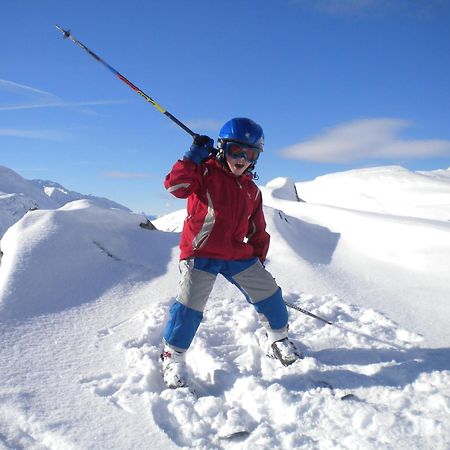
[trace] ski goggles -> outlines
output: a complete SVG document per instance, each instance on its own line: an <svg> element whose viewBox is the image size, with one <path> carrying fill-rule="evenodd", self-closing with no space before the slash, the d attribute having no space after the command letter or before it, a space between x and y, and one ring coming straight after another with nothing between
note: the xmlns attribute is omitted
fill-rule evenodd
<svg viewBox="0 0 450 450"><path fill-rule="evenodd" d="M252 163L257 161L260 153L259 149L234 142L230 141L225 143L225 153L229 156L234 159L244 158L248 162Z"/></svg>

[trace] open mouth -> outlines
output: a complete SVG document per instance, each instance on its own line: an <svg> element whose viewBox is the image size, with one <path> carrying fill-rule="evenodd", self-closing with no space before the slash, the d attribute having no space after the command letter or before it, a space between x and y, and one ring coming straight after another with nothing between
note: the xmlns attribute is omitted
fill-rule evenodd
<svg viewBox="0 0 450 450"><path fill-rule="evenodd" d="M235 163L235 167L238 169L241 169L245 167L245 164L241 163Z"/></svg>

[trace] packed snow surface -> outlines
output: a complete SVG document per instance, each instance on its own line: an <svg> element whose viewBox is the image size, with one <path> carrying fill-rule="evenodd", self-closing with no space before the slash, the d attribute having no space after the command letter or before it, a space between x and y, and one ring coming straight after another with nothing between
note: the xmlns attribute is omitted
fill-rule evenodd
<svg viewBox="0 0 450 450"><path fill-rule="evenodd" d="M154 221L158 231L139 227L146 217L84 199L31 211L7 230L1 241L0 290L0 449L170 449L174 448L221 449L450 449L450 326L450 265L449 178L446 171L416 173L397 167L382 167L329 175L304 184L280 177L262 188L268 231L273 236L266 266L283 288L285 300L333 322L332 326L290 309L290 334L306 358L285 369L262 352L265 336L254 310L235 287L219 277L208 302L204 320L187 357L197 396L183 390L164 389L159 360L162 333L169 307L176 294L179 233L186 213L182 210ZM9 195L29 194L8 190Z"/></svg>

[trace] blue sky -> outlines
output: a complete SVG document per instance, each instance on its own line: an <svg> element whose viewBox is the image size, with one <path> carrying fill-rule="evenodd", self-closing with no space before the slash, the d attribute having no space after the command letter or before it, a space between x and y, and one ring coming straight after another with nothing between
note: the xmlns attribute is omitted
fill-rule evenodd
<svg viewBox="0 0 450 450"><path fill-rule="evenodd" d="M326 173L376 165L399 164L412 170L429 170L450 167L450 2L444 0L252 0L96 1L4 1L0 17L0 164L13 169L27 179L37 178L54 180L74 191L111 198L138 212L161 214L182 208L185 202L174 200L163 188L163 178L172 165L190 146L190 137L72 42L63 39L54 24L71 29L73 35L195 131L215 137L222 124L233 116L248 116L264 126L266 149L258 163L259 183L264 184L277 176L289 176L295 181L309 180Z"/></svg>

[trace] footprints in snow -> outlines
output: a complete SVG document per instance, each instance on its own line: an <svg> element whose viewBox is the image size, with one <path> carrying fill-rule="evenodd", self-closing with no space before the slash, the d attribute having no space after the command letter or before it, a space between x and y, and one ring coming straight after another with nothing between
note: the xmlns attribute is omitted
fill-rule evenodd
<svg viewBox="0 0 450 450"><path fill-rule="evenodd" d="M10 450L29 449L46 449L53 450L74 448L69 441L63 436L52 429L52 425L45 424L39 420L36 416L25 409L19 409L16 405L8 403L0 394L0 449Z"/></svg>
<svg viewBox="0 0 450 450"><path fill-rule="evenodd" d="M386 362L382 352L397 348L409 348L421 338L405 330L398 330L396 324L377 312L344 303L334 296L315 297L293 292L285 296L286 300L333 321L335 325L326 325L295 311L290 312L290 335L307 353L305 360L287 368L278 366L277 362L265 358L259 346L264 333L252 307L242 299L210 298L205 313L205 317L187 357L188 365L199 387L197 400L181 391L166 389L161 377L159 357L163 330L169 305L169 299L145 312L142 318L143 328L141 336L122 344L128 369L125 374L106 373L80 381L96 395L129 412L133 412L133 404L141 400L151 412L156 423L178 446L208 446L212 441L219 449L222 445L220 438L234 423L245 423L247 429L255 431L246 439L257 444L264 435L276 436L281 433L295 435L296 431L287 416L292 415L298 420L303 411L317 410L345 395L349 377L352 383L363 389L368 378L376 374L388 364L396 365L395 361ZM334 396L331 390L318 388L310 379L330 382L339 395ZM98 332L98 338L106 338L119 324ZM377 360L375 349L381 349L381 360Z"/></svg>

